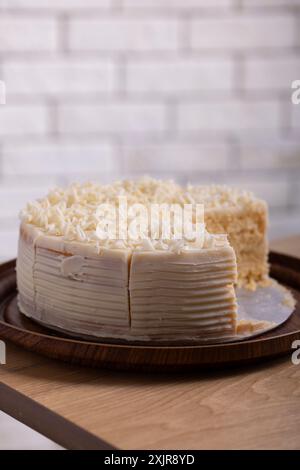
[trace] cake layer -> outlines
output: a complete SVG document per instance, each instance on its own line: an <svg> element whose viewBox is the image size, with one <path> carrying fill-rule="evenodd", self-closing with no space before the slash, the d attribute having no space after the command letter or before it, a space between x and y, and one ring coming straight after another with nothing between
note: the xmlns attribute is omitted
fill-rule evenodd
<svg viewBox="0 0 300 470"><path fill-rule="evenodd" d="M256 288L257 283L264 283L268 278L269 271L268 258L268 245L267 236L268 214L267 204L264 201L257 198L251 193L223 186L188 186L188 195L197 203L203 203L205 207L205 222L208 232L216 234L227 234L229 242L234 249L236 254L238 270L238 285L253 289Z"/></svg>

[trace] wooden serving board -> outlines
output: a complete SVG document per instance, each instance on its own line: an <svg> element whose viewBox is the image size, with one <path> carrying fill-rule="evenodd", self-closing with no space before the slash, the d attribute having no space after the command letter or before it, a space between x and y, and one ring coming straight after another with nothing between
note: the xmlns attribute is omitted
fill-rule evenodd
<svg viewBox="0 0 300 470"><path fill-rule="evenodd" d="M22 315L17 307L16 294L15 260L11 261L0 266L0 338L9 340L27 349L56 359L88 366L125 370L140 370L173 371L230 366L259 361L290 353L292 353L292 342L300 337L300 260L296 258L271 252L270 257L272 276L291 290L297 301L296 310L286 322L275 329L252 339L242 341L223 344L157 346L158 345L139 345L126 343L86 341L68 337L39 325Z"/></svg>

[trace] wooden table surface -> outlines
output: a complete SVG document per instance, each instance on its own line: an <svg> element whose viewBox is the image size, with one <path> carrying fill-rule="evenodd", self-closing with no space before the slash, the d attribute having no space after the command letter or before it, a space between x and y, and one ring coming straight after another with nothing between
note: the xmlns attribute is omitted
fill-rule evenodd
<svg viewBox="0 0 300 470"><path fill-rule="evenodd" d="M293 365L290 356L256 365L236 369L188 374L151 374L116 372L84 368L61 363L28 352L11 344L7 344L7 364L0 366L0 409L28 425L69 449L219 449L300 449L300 366ZM273 249L300 257L300 236L272 244Z"/></svg>

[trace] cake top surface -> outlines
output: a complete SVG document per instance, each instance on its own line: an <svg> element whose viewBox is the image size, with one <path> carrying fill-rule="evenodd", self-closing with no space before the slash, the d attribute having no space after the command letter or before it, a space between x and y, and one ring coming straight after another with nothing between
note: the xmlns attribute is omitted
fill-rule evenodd
<svg viewBox="0 0 300 470"><path fill-rule="evenodd" d="M108 248L147 250L176 250L212 248L217 244L225 244L225 237L209 235L204 227L204 217L202 226L195 224L198 220L195 206L204 205L204 210L219 209L226 207L232 207L236 208L254 203L255 199L252 194L223 186L191 186L183 187L170 180L162 181L145 177L135 181L126 180L115 182L109 185L101 185L89 182L83 184L75 183L66 188L56 188L52 190L43 198L28 203L21 213L22 222L32 225L45 234L56 237L61 237L66 240L87 243ZM178 220L175 215L170 215L171 232L167 238L158 228L159 223L166 218L165 208L159 207L155 217L151 211L154 206L174 204L182 207L186 204L192 207L192 233L184 234L178 238ZM133 224L136 230L137 224L143 237L120 237L120 219L113 223L113 216L117 211L119 216L125 218L125 200L126 205L127 227ZM114 236L107 237L104 233L103 225L113 230ZM141 211L130 212L129 208L134 205L143 206ZM146 218L152 222L145 225ZM154 238L152 229L157 234Z"/></svg>

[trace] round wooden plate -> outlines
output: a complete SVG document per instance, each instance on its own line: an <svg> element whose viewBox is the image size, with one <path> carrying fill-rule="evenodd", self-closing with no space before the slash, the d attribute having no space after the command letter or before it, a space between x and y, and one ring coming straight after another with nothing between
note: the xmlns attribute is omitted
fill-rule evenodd
<svg viewBox="0 0 300 470"><path fill-rule="evenodd" d="M271 275L281 283L290 288L297 301L296 309L289 319L277 328L252 339L234 343L185 346L181 345L167 346L120 344L113 342L94 342L70 338L39 325L22 315L18 309L16 299L15 259L0 266L0 337L11 341L29 350L57 359L73 363L89 366L128 370L145 370L174 371L216 367L234 365L253 362L290 353L292 353L292 342L300 337L300 260L295 258L271 252L270 256L271 268Z"/></svg>

